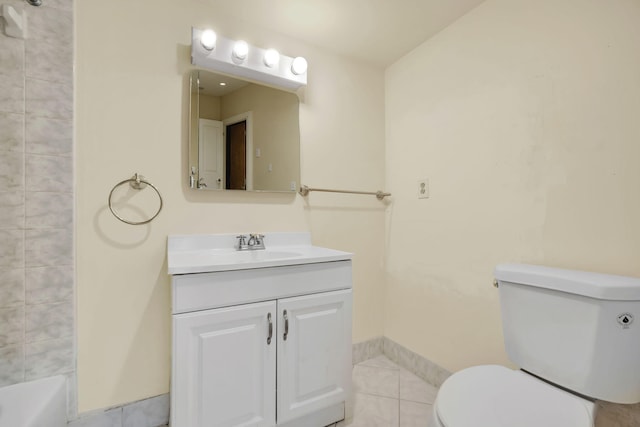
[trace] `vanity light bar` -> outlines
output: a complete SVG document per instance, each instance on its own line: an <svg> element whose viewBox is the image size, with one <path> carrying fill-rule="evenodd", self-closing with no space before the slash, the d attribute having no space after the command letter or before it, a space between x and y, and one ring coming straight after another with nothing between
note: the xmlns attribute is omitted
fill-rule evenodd
<svg viewBox="0 0 640 427"><path fill-rule="evenodd" d="M191 52L192 64L197 66L227 74L245 78L294 92L307 84L307 61L301 57L294 58L279 54L271 49L264 49L250 45L243 41L237 41L218 35L208 30L192 28L192 41ZM274 62L274 56L278 57Z"/></svg>

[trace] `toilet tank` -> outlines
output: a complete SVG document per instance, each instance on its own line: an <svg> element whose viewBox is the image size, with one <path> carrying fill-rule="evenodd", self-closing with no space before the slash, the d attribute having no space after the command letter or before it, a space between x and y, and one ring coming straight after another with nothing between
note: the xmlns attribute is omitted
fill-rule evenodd
<svg viewBox="0 0 640 427"><path fill-rule="evenodd" d="M583 395L607 401L627 404L640 402L640 279L522 264L501 264L496 267L495 276L499 285L501 311L505 346L509 358L521 368L546 380Z"/></svg>

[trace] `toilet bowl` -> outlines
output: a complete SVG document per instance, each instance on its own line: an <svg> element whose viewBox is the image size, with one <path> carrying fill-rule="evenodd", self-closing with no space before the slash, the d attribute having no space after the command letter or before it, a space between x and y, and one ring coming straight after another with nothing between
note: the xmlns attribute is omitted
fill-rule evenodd
<svg viewBox="0 0 640 427"><path fill-rule="evenodd" d="M594 423L596 406L593 402L553 386L527 373L494 365L473 367L460 371L448 378L442 386L434 403L431 423L429 427L593 427Z"/></svg>

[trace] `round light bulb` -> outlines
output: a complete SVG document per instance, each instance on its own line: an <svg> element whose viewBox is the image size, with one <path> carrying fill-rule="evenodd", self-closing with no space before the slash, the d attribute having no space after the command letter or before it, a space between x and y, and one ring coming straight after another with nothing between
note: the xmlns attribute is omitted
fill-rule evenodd
<svg viewBox="0 0 640 427"><path fill-rule="evenodd" d="M299 75L304 74L307 70L308 65L306 59L303 57L296 57L293 61L291 66L291 70L295 75Z"/></svg>
<svg viewBox="0 0 640 427"><path fill-rule="evenodd" d="M236 41L233 47L233 54L237 59L244 60L247 56L249 48L247 42L246 42L242 40L238 40L240 41Z"/></svg>
<svg viewBox="0 0 640 427"><path fill-rule="evenodd" d="M200 39L200 41L202 45L205 49L210 51L214 49L216 44L217 37L215 32L213 30L207 29L202 32Z"/></svg>
<svg viewBox="0 0 640 427"><path fill-rule="evenodd" d="M273 49L269 49L265 52L264 57L264 62L266 66L271 68L278 64L280 57L280 55L277 50Z"/></svg>

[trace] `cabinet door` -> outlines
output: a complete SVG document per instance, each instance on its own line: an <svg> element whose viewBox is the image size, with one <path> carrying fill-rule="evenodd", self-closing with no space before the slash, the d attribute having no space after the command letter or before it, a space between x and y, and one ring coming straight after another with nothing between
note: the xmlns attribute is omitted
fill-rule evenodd
<svg viewBox="0 0 640 427"><path fill-rule="evenodd" d="M275 426L275 410L276 302L265 302L177 315L173 315L174 341L173 356L172 427ZM268 343L270 318L273 334L272 341Z"/></svg>
<svg viewBox="0 0 640 427"><path fill-rule="evenodd" d="M351 353L351 290L343 290L278 300L278 405L278 423L282 423L344 401L350 391L352 362Z"/></svg>

